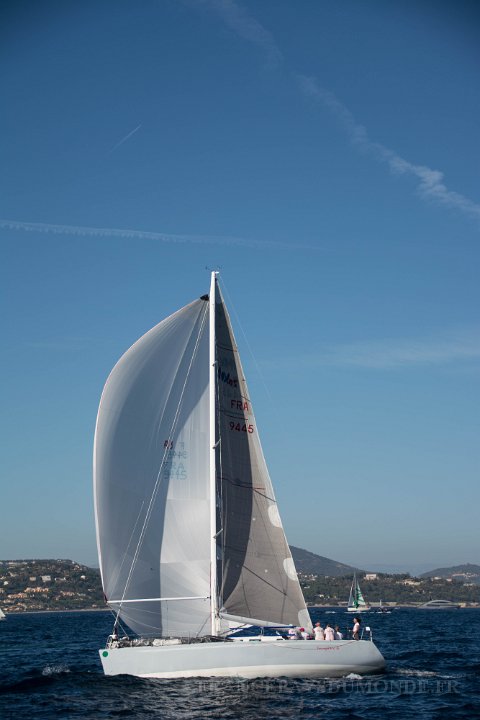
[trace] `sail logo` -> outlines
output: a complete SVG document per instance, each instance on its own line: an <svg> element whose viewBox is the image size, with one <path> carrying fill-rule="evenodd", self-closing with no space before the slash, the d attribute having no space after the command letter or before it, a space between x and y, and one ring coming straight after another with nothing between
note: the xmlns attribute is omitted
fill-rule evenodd
<svg viewBox="0 0 480 720"><path fill-rule="evenodd" d="M238 388L238 379L231 376L229 372L225 372L219 365L218 370L218 379L234 388Z"/></svg>

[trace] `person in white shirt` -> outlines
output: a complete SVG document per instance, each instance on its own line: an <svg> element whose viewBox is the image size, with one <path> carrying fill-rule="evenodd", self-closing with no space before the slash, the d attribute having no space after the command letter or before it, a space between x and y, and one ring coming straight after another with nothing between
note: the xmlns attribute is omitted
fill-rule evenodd
<svg viewBox="0 0 480 720"><path fill-rule="evenodd" d="M310 636L309 632L304 629L306 628L300 628L300 631L302 639L307 640L311 639L310 638Z"/></svg>
<svg viewBox="0 0 480 720"><path fill-rule="evenodd" d="M325 640L329 641L333 641L335 639L334 632L333 628L331 627L329 623L327 623L325 629Z"/></svg>
<svg viewBox="0 0 480 720"><path fill-rule="evenodd" d="M339 626L337 624L334 629L334 634L335 640L342 640L343 638L343 634L340 630Z"/></svg>
<svg viewBox="0 0 480 720"><path fill-rule="evenodd" d="M318 640L323 640L325 639L323 627L322 629L320 622L316 622L314 629L314 632L315 640L320 641Z"/></svg>
<svg viewBox="0 0 480 720"><path fill-rule="evenodd" d="M361 621L359 617L354 617L354 623L352 632L353 634L353 639L358 640L360 639L360 625Z"/></svg>

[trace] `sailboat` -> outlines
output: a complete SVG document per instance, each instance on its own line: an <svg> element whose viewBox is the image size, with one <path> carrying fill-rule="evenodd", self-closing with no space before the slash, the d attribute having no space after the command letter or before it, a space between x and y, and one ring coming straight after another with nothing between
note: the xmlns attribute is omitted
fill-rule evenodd
<svg viewBox="0 0 480 720"><path fill-rule="evenodd" d="M347 610L350 612L355 612L357 613L367 611L371 609L366 603L356 577L356 573L354 573L353 579L350 591L348 602Z"/></svg>
<svg viewBox="0 0 480 720"><path fill-rule="evenodd" d="M6 616L4 612L3 612L1 608L0 611L0 621L5 620L6 620Z"/></svg>
<svg viewBox="0 0 480 720"><path fill-rule="evenodd" d="M283 527L261 445L252 404L229 317L218 282L217 273L212 273L210 292L174 313L146 333L121 357L108 378L100 401L94 441L94 502L99 563L106 601L115 614L114 630L99 653L105 674L163 678L206 676L268 677L333 677L347 674L381 672L386 663L373 641L309 641L284 638L287 625L313 631ZM259 628L260 635L233 637L232 630L245 624Z"/></svg>

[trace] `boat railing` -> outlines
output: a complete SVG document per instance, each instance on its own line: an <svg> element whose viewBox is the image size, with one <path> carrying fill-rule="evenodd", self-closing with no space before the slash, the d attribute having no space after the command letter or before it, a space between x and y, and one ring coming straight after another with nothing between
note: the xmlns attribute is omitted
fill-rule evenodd
<svg viewBox="0 0 480 720"><path fill-rule="evenodd" d="M364 634L368 634L368 637L365 637L365 639L370 640L372 643L373 641L373 634L371 629L369 626L365 626L367 627L362 628L361 637L361 639L364 639Z"/></svg>

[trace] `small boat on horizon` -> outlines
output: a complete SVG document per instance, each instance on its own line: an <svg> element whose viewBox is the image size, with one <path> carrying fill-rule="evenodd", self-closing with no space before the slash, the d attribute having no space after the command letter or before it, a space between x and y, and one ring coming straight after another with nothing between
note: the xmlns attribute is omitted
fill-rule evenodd
<svg viewBox="0 0 480 720"><path fill-rule="evenodd" d="M417 607L419 609L436 610L440 610L459 609L460 605L451 601L445 600L431 600Z"/></svg>

